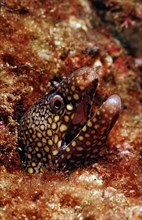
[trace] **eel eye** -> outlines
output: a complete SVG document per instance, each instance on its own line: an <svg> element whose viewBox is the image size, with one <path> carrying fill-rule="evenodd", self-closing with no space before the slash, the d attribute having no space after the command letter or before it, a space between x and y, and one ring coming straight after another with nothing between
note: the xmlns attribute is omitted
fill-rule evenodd
<svg viewBox="0 0 142 220"><path fill-rule="evenodd" d="M54 95L51 100L50 102L52 109L56 112L58 112L63 109L64 105L64 101L62 97L59 95Z"/></svg>

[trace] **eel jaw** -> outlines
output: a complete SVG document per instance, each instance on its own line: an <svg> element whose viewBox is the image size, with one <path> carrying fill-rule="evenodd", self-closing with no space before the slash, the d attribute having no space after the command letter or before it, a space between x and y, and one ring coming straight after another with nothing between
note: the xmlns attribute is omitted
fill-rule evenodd
<svg viewBox="0 0 142 220"><path fill-rule="evenodd" d="M106 145L107 136L117 120L121 110L122 106L120 97L117 95L111 95L101 106L93 117L86 122L86 123L80 131L68 145L63 145L55 159L55 164L57 168L58 169L62 169L62 170L66 169L70 170L78 166L85 164L89 164L94 161L95 161L96 158L100 156L100 152L102 148Z"/></svg>
<svg viewBox="0 0 142 220"><path fill-rule="evenodd" d="M73 119L71 120L69 125L68 128L68 129L65 135L64 141L64 145L68 145L77 135L82 128L86 123L89 118L90 113L91 113L90 109L91 105L91 101L90 99L89 101L90 97L86 98L84 98L78 105L75 112L74 113Z"/></svg>

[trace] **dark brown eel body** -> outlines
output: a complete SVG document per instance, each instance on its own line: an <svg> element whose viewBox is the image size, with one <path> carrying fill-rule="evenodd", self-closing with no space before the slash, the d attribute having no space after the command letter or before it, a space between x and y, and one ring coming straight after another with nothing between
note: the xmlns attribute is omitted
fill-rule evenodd
<svg viewBox="0 0 142 220"><path fill-rule="evenodd" d="M46 170L61 170L70 169L84 164L88 164L98 156L100 148L106 144L107 137L110 131L117 119L121 109L121 101L118 95L112 95L104 102L95 115L92 115L91 110L92 106L92 102L98 82L99 78L97 74L97 69L88 67L84 67L74 72L68 77L64 78L60 83L54 85L52 90L30 108L21 119L18 131L19 133L19 141L24 157L22 164L23 169L30 173L37 173Z"/></svg>

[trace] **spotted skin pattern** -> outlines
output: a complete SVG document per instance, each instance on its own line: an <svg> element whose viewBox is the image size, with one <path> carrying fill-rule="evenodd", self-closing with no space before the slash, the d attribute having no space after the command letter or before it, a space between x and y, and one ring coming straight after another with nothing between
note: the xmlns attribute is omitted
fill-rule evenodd
<svg viewBox="0 0 142 220"><path fill-rule="evenodd" d="M102 105L95 115L90 118L90 112L92 101L99 79L97 72L97 68L84 67L74 72L68 77L64 78L60 83L56 83L48 94L47 94L31 107L20 120L18 131L19 137L19 143L21 147L23 156L22 163L22 168L29 173L37 173L42 172L45 170L59 170L70 169L77 166L88 163L96 158L99 152L100 147L104 146L106 142L107 136L117 119L121 109L121 101L118 95L111 95Z"/></svg>

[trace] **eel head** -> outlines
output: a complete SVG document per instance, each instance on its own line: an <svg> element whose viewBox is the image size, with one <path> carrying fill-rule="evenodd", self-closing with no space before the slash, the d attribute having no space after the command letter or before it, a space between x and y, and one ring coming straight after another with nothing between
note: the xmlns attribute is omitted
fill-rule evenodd
<svg viewBox="0 0 142 220"><path fill-rule="evenodd" d="M91 161L95 161L95 158L98 157L100 148L106 144L107 137L118 117L121 109L121 101L118 95L112 95L105 101L95 114L92 114L93 110L92 101L95 95L95 92L99 79L97 72L99 68L84 67L73 72L70 76L66 77L59 83L54 83L51 90L28 110L20 120L18 131L19 135L19 141L22 151L22 165L23 169L30 173L41 172L46 169L49 170L71 169L77 166L90 163Z"/></svg>

